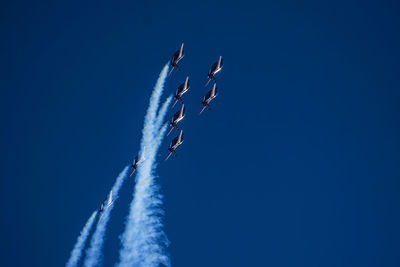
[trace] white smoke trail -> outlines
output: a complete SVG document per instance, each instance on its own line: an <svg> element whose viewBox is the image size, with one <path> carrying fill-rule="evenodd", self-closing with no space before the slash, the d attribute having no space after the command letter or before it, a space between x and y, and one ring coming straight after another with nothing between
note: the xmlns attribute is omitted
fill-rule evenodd
<svg viewBox="0 0 400 267"><path fill-rule="evenodd" d="M101 252L104 241L104 238L107 225L110 218L110 214L113 208L115 202L118 198L119 191L127 175L128 167L127 165L122 171L117 178L115 183L112 188L113 201L109 207L105 207L101 216L97 224L96 229L92 237L89 249L88 249L84 264L85 267L90 267L97 266L100 262L102 260L102 256Z"/></svg>
<svg viewBox="0 0 400 267"><path fill-rule="evenodd" d="M151 140L157 130L158 129L154 129L157 112L159 105L164 85L169 67L167 63L161 72L153 91L151 96L149 106L145 118L144 127L143 132L142 143L146 142L151 144Z"/></svg>
<svg viewBox="0 0 400 267"><path fill-rule="evenodd" d="M167 127L165 125L159 129L165 116L171 97L166 100L157 116L156 115L168 70L168 64L163 69L159 77L151 97L149 106L145 118L141 148L146 147L145 156L146 160L138 167L134 196L130 209L126 224L126 229L121 238L122 246L120 253L120 261L117 265L120 267L128 267L132 266L141 267L170 266L170 260L164 249L168 241L163 231L163 227L161 215L163 215L162 204L162 197L159 191L159 187L155 180L154 171L157 152Z"/></svg>
<svg viewBox="0 0 400 267"><path fill-rule="evenodd" d="M155 137L156 143L161 143L162 140L165 135L165 133L167 129L167 123L163 125L160 130L157 136Z"/></svg>
<svg viewBox="0 0 400 267"><path fill-rule="evenodd" d="M94 222L94 220L97 214L97 211L94 211L86 223L80 234L72 251L69 259L65 266L68 267L72 267L77 266L77 264L82 254L82 251Z"/></svg>
<svg viewBox="0 0 400 267"><path fill-rule="evenodd" d="M161 107L157 117L156 120L154 130L156 132L154 133L159 132L161 126L164 120L164 118L167 112L167 110L172 100L172 96L169 96L165 101Z"/></svg>

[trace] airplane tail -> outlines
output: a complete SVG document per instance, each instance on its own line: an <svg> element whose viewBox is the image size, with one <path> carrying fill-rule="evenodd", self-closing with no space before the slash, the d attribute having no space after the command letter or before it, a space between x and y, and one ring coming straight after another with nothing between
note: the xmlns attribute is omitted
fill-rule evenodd
<svg viewBox="0 0 400 267"><path fill-rule="evenodd" d="M205 86L206 88L207 86L211 80L209 77L208 80Z"/></svg>
<svg viewBox="0 0 400 267"><path fill-rule="evenodd" d="M135 171L137 169L133 169L133 170L129 177L131 177Z"/></svg>

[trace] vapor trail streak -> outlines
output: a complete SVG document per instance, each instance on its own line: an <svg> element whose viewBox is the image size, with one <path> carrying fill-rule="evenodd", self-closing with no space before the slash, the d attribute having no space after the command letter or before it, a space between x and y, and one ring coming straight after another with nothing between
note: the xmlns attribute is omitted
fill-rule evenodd
<svg viewBox="0 0 400 267"><path fill-rule="evenodd" d="M80 234L72 251L69 259L67 263L66 262L66 267L72 267L77 266L77 264L82 254L82 251L94 222L94 220L97 214L97 211L94 211L86 223Z"/></svg>
<svg viewBox="0 0 400 267"><path fill-rule="evenodd" d="M157 130L158 129L154 129L157 112L159 106L160 100L162 93L167 74L169 68L168 64L166 64L161 72L153 91L150 100L149 106L145 117L144 128L142 132L143 133L142 144L145 138L146 142L150 142L150 140L154 135ZM166 112L165 110L164 113Z"/></svg>
<svg viewBox="0 0 400 267"><path fill-rule="evenodd" d="M170 105L172 98L172 96L169 96L164 102L160 109L160 110L158 113L155 124L155 132L159 132L162 124L164 120L164 118L167 112L168 106Z"/></svg>
<svg viewBox="0 0 400 267"><path fill-rule="evenodd" d="M89 249L88 249L84 264L85 267L90 267L97 266L101 262L102 258L102 254L101 252L104 241L105 233L106 229L110 216L112 210L115 202L118 198L119 191L127 175L128 167L127 165L122 171L117 178L115 183L112 188L113 196L113 201L110 206L104 209L102 214L97 224L96 229L92 237Z"/></svg>
<svg viewBox="0 0 400 267"><path fill-rule="evenodd" d="M161 215L163 215L162 204L162 196L159 191L159 186L155 180L154 171L156 164L156 156L163 137L166 130L166 124L160 129L171 99L172 98L168 98L159 112L157 113L164 83L167 76L168 68L168 63L163 69L154 88L144 122L143 135L141 143L141 150L146 146L145 154L146 159L138 168L138 170L133 200L130 207L130 212L127 218L126 227L121 239L122 245L120 252L120 261L117 265L120 267L128 267L133 266L137 267L170 266L170 260L164 249L168 241L163 231L163 227Z"/></svg>

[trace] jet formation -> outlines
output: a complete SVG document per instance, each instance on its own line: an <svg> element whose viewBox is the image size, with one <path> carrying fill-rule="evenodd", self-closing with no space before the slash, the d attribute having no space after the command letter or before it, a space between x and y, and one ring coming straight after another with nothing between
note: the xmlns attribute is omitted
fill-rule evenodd
<svg viewBox="0 0 400 267"><path fill-rule="evenodd" d="M173 138L169 146L168 151L169 152L165 160L168 160L171 155L177 156L176 149L184 142L183 130L178 128L178 124L184 119L186 112L185 105L182 97L190 88L190 83L189 76L186 76L185 81L178 86L174 95L175 101L171 108L172 110L179 101L181 103L181 107L172 117L169 124L170 129L167 136L175 129L179 131L179 135ZM217 87L215 75L222 71L223 64L223 60L221 55L216 62L211 65L207 74L207 81L205 87L213 80L213 84L211 90L207 91L201 101L202 108L199 114L202 114L206 108L210 110L210 103L217 95ZM173 55L170 61L170 70L168 74L168 78L171 75L174 69L181 71L181 68L177 65L184 58L184 44L182 43L180 47ZM130 176L132 176L137 169L139 165L145 161L145 147L143 149L140 161L138 153L135 157L130 167L131 171ZM112 195L112 191L109 193L102 202L99 208L100 220L104 211L110 207L113 202Z"/></svg>
<svg viewBox="0 0 400 267"><path fill-rule="evenodd" d="M216 62L211 65L207 74L208 79L205 86L207 87L210 82L213 81L213 85L211 90L206 93L201 102L202 108L200 114L206 109L210 109L210 103L217 95L217 88L215 75L222 71L223 63L223 59L221 55ZM170 129L167 135L169 135L174 129L179 130L177 124L182 121L185 116L185 106L182 97L190 88L189 76L187 76L184 82L179 85L174 95L175 103L172 105L172 109L179 101L181 104L180 110L175 113L172 118L169 125ZM179 135L173 138L168 149L169 152L165 160L167 160L172 154L176 157L176 151L177 147L183 143L183 130L180 130ZM180 49L175 52L172 57L170 61L170 65L171 69L168 76L169 76L175 68L179 70L181 69L176 64L184 57L183 44L181 44Z"/></svg>

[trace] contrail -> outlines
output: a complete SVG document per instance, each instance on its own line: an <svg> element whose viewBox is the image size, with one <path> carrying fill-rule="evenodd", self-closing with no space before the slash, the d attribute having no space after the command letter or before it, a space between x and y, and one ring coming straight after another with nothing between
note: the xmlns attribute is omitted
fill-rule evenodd
<svg viewBox="0 0 400 267"><path fill-rule="evenodd" d="M156 129L154 129L157 112L159 105L167 73L169 68L168 64L166 64L161 72L153 91L150 100L149 106L145 117L144 128L142 132L143 133L142 144L145 138L148 143L153 136Z"/></svg>
<svg viewBox="0 0 400 267"><path fill-rule="evenodd" d="M145 156L146 160L138 167L134 196L127 219L125 231L121 237L122 247L120 251L120 261L116 266L123 267L128 267L133 266L137 267L170 266L170 261L169 257L165 252L165 247L169 243L163 231L163 227L161 215L163 215L162 204L162 196L159 191L159 186L155 181L155 177L154 172L156 164L156 155L167 127L165 125L161 127L168 106L171 101L171 96L166 100L158 114L156 114L158 109L164 83L167 76L168 68L168 63L163 69L154 88L145 118L144 127L142 133L141 150L146 147Z"/></svg>
<svg viewBox="0 0 400 267"><path fill-rule="evenodd" d="M65 266L68 267L72 267L77 266L77 264L82 254L82 251L94 222L94 220L97 214L97 211L94 211L86 223L80 234L72 251L69 259Z"/></svg>
<svg viewBox="0 0 400 267"><path fill-rule="evenodd" d="M159 131L164 120L164 118L167 112L168 106L170 105L172 98L172 96L169 96L165 101L161 107L159 111L158 115L156 119L154 133L159 132Z"/></svg>
<svg viewBox="0 0 400 267"><path fill-rule="evenodd" d="M84 264L85 267L92 267L98 265L102 259L102 254L101 252L104 241L104 238L107 225L110 218L110 214L113 208L115 202L118 198L118 194L121 187L127 175L128 167L127 165L122 171L117 178L115 183L112 188L113 197L113 201L109 207L105 207L101 216L97 224L96 229L93 235L91 240L89 249L88 249Z"/></svg>

